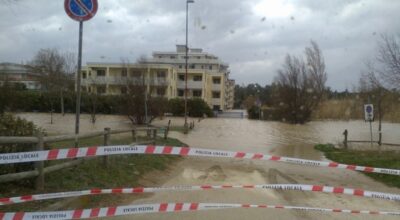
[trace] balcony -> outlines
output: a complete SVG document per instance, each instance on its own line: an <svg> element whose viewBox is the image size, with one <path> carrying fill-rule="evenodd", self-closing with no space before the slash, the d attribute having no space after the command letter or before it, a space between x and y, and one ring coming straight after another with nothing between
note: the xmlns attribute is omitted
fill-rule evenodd
<svg viewBox="0 0 400 220"><path fill-rule="evenodd" d="M203 83L202 81L198 81L188 80L187 83L188 89L202 89L203 87ZM181 89L184 89L185 87L185 81L183 81L179 80L177 84L177 87Z"/></svg>
<svg viewBox="0 0 400 220"><path fill-rule="evenodd" d="M221 85L219 84L212 84L212 90L215 91L220 91L221 89Z"/></svg>
<svg viewBox="0 0 400 220"><path fill-rule="evenodd" d="M84 85L88 85L92 84L99 85L107 85L105 84L112 85L118 85L137 84L141 84L144 82L142 78L140 77L91 77L93 78L88 78L82 79L81 84ZM152 78L150 79L145 79L145 85L146 84L148 84L156 86L167 86L169 81L165 78Z"/></svg>
<svg viewBox="0 0 400 220"><path fill-rule="evenodd" d="M211 103L213 105L220 105L221 103L221 99L219 98L212 98Z"/></svg>

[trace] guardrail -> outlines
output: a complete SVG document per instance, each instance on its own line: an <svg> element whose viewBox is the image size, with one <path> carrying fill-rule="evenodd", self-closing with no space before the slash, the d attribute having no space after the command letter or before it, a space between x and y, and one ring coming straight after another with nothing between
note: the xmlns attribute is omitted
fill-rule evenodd
<svg viewBox="0 0 400 220"><path fill-rule="evenodd" d="M43 151L46 143L53 143L63 141L68 141L77 139L83 139L104 136L104 146L110 146L110 139L112 134L131 133L132 135L132 141L136 143L155 143L158 131L161 129L164 133L164 138L166 139L168 135L170 122L166 128L156 127L139 127L128 129L111 130L110 128L104 128L104 131L87 133L76 135L75 134L51 136L44 136L44 134L40 132L34 137L15 137L17 136L9 137L0 137L0 144L34 144L34 151ZM36 189L40 190L44 189L45 181L45 174L53 172L80 164L84 159L79 159L45 167L43 161L34 162L35 170L26 171L15 173L11 173L0 175L0 183L10 182L30 178L36 177ZM137 142L138 132L143 131L147 133L148 141ZM103 165L108 166L108 156L103 156Z"/></svg>

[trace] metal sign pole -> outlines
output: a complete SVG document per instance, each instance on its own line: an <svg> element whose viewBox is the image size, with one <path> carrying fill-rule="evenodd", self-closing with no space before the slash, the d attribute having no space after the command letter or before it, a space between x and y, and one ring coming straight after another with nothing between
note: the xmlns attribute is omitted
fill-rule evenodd
<svg viewBox="0 0 400 220"><path fill-rule="evenodd" d="M373 138L372 127L372 123L370 119L369 123L370 125L370 129L371 143L371 149L373 146Z"/></svg>
<svg viewBox="0 0 400 220"><path fill-rule="evenodd" d="M77 89L76 106L76 114L75 133L75 147L78 147L78 141L80 117L80 113L81 95L81 73L82 53L82 45L83 25L83 21L80 21L79 24L79 40L78 59L78 64L76 78Z"/></svg>

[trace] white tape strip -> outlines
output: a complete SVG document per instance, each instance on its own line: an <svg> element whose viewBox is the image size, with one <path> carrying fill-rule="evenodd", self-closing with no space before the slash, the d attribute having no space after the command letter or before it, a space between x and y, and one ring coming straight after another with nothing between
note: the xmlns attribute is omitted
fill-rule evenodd
<svg viewBox="0 0 400 220"><path fill-rule="evenodd" d="M396 201L400 201L400 194L393 194L362 190L364 189L357 189L315 185L293 184L263 184L261 185L220 185L182 186L160 187L144 188L140 187L132 188L96 189L77 191L53 193L30 195L6 198L0 198L0 205L4 205L32 201L46 200L51 199L73 197L88 195L111 194L131 194L148 193L166 191L191 191L217 189L230 189L234 188L245 189L266 189L289 190L304 191L321 192L338 194L342 194L372 198Z"/></svg>
<svg viewBox="0 0 400 220"><path fill-rule="evenodd" d="M369 167L354 165L340 164L333 162L309 160L287 157L273 156L265 154L225 151L206 149L167 146L139 145L135 146L123 145L117 146L109 146L65 149L56 149L44 151L40 151L16 153L0 154L0 164L7 164L28 162L52 160L77 158L109 155L130 154L148 154L169 155L192 156L226 158L233 158L276 161L308 166L326 167L344 169L393 175L400 175L400 170Z"/></svg>
<svg viewBox="0 0 400 220"><path fill-rule="evenodd" d="M317 212L349 213L356 214L385 215L389 215L400 216L400 211L377 211L338 209L319 208L309 207L288 206L276 205L265 205L237 204L215 203L162 203L160 204L134 205L112 207L96 208L80 210L59 211L47 212L18 212L0 213L0 220L33 220L44 219L53 220L76 219L82 219L104 217L122 216L126 215L154 213L173 212L208 210L228 209L235 208L258 208L281 209L295 210Z"/></svg>

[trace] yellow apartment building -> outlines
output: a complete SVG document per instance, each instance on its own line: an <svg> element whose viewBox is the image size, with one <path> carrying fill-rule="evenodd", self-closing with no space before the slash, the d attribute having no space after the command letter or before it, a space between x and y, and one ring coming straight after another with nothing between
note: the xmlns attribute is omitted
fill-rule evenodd
<svg viewBox="0 0 400 220"><path fill-rule="evenodd" d="M99 63L89 62L82 72L82 90L99 94L116 95L127 93L127 84L132 83L142 83L148 87L148 92L153 96L158 96L170 99L175 98L184 98L185 88L185 45L177 45L177 50L174 52L153 52L152 58L143 60L140 64L106 63ZM188 55L188 77L187 82L188 94L188 98L201 98L214 110L227 110L233 108L234 91L235 81L228 78L229 74L228 65L222 62L215 56L211 54L205 53L200 49L190 49Z"/></svg>

